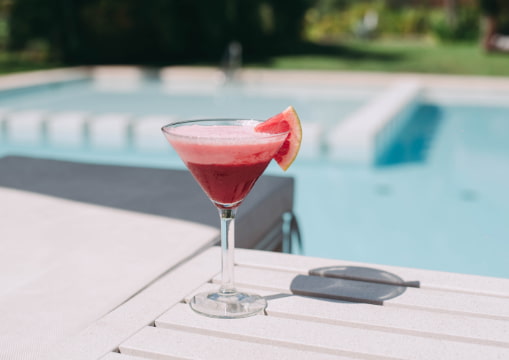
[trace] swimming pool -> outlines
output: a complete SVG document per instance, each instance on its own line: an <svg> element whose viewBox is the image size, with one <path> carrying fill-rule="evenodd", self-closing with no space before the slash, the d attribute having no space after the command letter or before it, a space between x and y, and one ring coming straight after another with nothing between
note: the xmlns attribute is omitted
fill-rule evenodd
<svg viewBox="0 0 509 360"><path fill-rule="evenodd" d="M213 81L186 77L171 81L142 80L103 82L84 80L15 92L4 92L0 97L0 111L5 108L0 154L17 154L92 162L161 167L184 167L159 134L158 125L175 118L230 116L265 118L280 111L291 103L296 107L304 123L304 140L302 153L286 175L296 177L296 211L303 236L303 253L307 255L502 277L509 277L509 268L506 255L509 251L509 180L509 107L495 104L483 105L454 99L444 103L441 96L423 96L406 112L402 123L372 164L354 164L337 161L329 156L329 147L335 145L324 140L333 127L366 105L384 89L383 82L369 85L353 82L341 85L321 79L321 85L286 78L281 81L271 75L269 80L225 86ZM55 125L63 123L56 115L75 114L63 129ZM270 165L268 173L283 175L276 166ZM103 135L107 132L117 134L113 138ZM22 119L17 127L12 125L16 119Z"/></svg>
<svg viewBox="0 0 509 360"><path fill-rule="evenodd" d="M382 262L407 266L504 277L509 277L509 263L507 259L509 231L509 107L494 107L463 105L440 105L421 102L388 151L374 167L332 166L328 164L302 165L294 169L298 181L296 186L307 186L312 183L321 185L310 191L299 190L297 211L308 218L302 219L305 253L314 256L330 256L367 262ZM314 224L313 230L306 228L306 222ZM311 211L302 209L312 205Z"/></svg>

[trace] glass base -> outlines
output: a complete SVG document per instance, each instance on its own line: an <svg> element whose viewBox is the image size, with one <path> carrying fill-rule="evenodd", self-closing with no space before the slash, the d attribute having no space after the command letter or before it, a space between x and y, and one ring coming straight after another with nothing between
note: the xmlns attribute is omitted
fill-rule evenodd
<svg viewBox="0 0 509 360"><path fill-rule="evenodd" d="M260 313L267 307L267 303L265 299L258 295L235 292L231 293L212 292L208 293L201 293L194 296L189 303L190 307L196 312L209 317L220 318L230 318L228 319L248 317Z"/></svg>

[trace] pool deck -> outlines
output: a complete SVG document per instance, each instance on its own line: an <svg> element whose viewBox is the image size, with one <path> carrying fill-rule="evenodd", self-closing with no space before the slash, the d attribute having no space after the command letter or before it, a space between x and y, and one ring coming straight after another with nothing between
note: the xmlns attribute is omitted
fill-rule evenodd
<svg viewBox="0 0 509 360"><path fill-rule="evenodd" d="M453 89L465 91L494 93L509 91L509 77L472 76L412 73L390 73L313 70L273 70L245 68L239 71L237 81L252 83L275 83L279 82L310 85L315 84L324 86L331 85L335 86L348 85L363 87L368 86L384 88L388 85L404 80L413 80L417 81L427 88L446 89ZM159 78L164 81L193 80L201 82L208 81L222 84L222 73L219 69L211 67L199 67L173 66L159 69L143 68L132 66L96 66L92 67L75 67L10 74L0 76L0 90L14 89L23 87L87 79L97 79L101 81L115 81L122 80L139 81L145 78Z"/></svg>

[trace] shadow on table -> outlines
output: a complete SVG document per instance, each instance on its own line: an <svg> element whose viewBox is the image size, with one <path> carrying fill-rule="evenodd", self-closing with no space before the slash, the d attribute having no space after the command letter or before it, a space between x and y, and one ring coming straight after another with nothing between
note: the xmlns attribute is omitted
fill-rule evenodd
<svg viewBox="0 0 509 360"><path fill-rule="evenodd" d="M334 266L330 267L317 268L310 270L308 275L299 275L294 278L290 285L291 293L295 295L308 296L318 298L379 305L383 305L386 300L392 299L401 295L406 291L408 287L420 287L419 281L405 281L395 274L382 270L367 267L347 266ZM268 299L273 300L279 297L275 295Z"/></svg>

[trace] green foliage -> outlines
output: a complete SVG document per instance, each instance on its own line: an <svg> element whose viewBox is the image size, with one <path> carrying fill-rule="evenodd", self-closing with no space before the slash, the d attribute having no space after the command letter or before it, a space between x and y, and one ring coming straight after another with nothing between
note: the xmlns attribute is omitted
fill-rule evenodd
<svg viewBox="0 0 509 360"><path fill-rule="evenodd" d="M333 41L336 39L350 36L354 34L355 27L362 19L367 11L373 9L377 8L376 4L372 4L364 2L353 3L350 5L345 1L323 0L325 1L319 1L317 5L307 11L305 18L306 37L310 40L315 41Z"/></svg>
<svg viewBox="0 0 509 360"><path fill-rule="evenodd" d="M300 40L302 20L305 11L309 5L309 0L152 0L147 2L139 0L14 0L10 23L10 50L24 50L34 39L49 44L50 57L69 63L143 63L162 64L186 62L220 61L227 44L234 40L242 42L245 56L264 56L280 49L290 43Z"/></svg>
<svg viewBox="0 0 509 360"><path fill-rule="evenodd" d="M428 10L421 8L414 8L406 7L401 9L392 10L384 8L380 15L380 33L384 35L396 36L397 35L405 37L419 35L423 35L427 33L429 28L428 15Z"/></svg>
<svg viewBox="0 0 509 360"><path fill-rule="evenodd" d="M377 13L379 20L376 31L372 32L371 36L386 37L427 37L432 36L441 40L473 40L477 38L479 31L479 10L473 6L458 8L457 20L455 24L448 24L444 9L440 7L425 6L425 2L418 6L404 1L372 0L349 1L343 0L318 0L317 4L306 13L306 37L313 41L332 41L356 36L356 26L362 22L364 16L370 11Z"/></svg>
<svg viewBox="0 0 509 360"><path fill-rule="evenodd" d="M137 0L0 0L0 4L9 3L9 20L5 15L8 11L0 11L0 47L8 41L9 51L21 54L28 61L55 62L67 64L126 63L157 65L185 63L219 64L228 43L235 40L242 44L244 60L261 62L274 56L282 55L297 56L302 54L329 51L312 46L322 43L335 44L357 37L411 39L432 37L442 41L471 40L478 38L479 14L475 7L459 7L455 23L448 22L443 7L432 7L428 1L386 0L154 0L147 1ZM367 31L361 25L369 11L376 13L378 20L376 28ZM335 56L346 56L340 50Z"/></svg>
<svg viewBox="0 0 509 360"><path fill-rule="evenodd" d="M479 12L477 8L471 7L464 7L458 10L457 18L451 25L442 11L435 11L430 14L430 24L432 34L440 41L471 41L476 40L479 36Z"/></svg>

